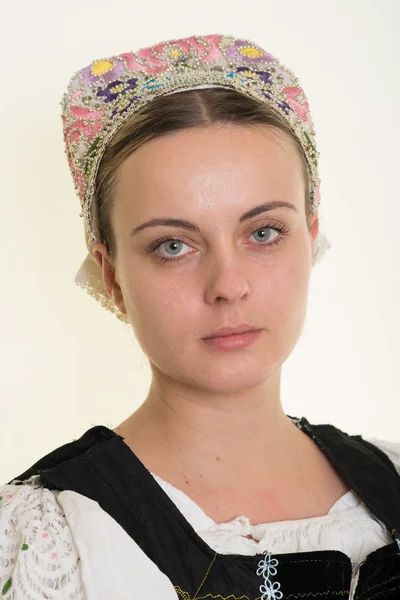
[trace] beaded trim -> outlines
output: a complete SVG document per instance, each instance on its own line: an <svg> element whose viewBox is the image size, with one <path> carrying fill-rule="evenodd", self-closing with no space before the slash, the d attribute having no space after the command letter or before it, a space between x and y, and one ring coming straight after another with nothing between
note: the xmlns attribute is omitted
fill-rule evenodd
<svg viewBox="0 0 400 600"><path fill-rule="evenodd" d="M269 53L251 41L220 34L210 34L160 42L150 47L94 61L74 74L61 101L63 129L67 157L76 190L81 202L81 218L84 216L89 248L96 239L93 229L91 210L98 167L107 145L126 119L156 97L202 84L213 84L231 88L269 104L272 110L285 119L300 142L305 152L311 176L311 211L315 214L320 203L318 165L319 152L316 147L314 127L306 96L294 74Z"/></svg>

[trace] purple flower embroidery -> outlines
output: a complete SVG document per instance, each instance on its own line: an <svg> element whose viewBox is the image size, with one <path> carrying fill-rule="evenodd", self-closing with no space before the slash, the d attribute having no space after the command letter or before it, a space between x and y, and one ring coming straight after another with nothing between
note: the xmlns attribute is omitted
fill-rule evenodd
<svg viewBox="0 0 400 600"><path fill-rule="evenodd" d="M287 114L289 114L290 111L293 111L292 107L287 103L287 102L283 101L279 103L278 102L278 106Z"/></svg>
<svg viewBox="0 0 400 600"><path fill-rule="evenodd" d="M232 60L236 60L245 61L251 63L262 61L272 62L276 59L273 56L261 48L257 47L253 47L244 40L236 40L236 42L232 45L226 49L229 57Z"/></svg>
<svg viewBox="0 0 400 600"><path fill-rule="evenodd" d="M266 71L258 71L254 70L256 71L251 71L252 73L256 73L260 78L264 84L270 85L272 86L273 85L273 81L271 79L272 75L270 72ZM247 72L251 70L246 67L239 67L235 70L239 73L240 72Z"/></svg>
<svg viewBox="0 0 400 600"><path fill-rule="evenodd" d="M270 72L260 71L256 71L256 72L260 77L264 84L271 85L273 85L273 81L271 80L271 76L272 76Z"/></svg>
<svg viewBox="0 0 400 600"><path fill-rule="evenodd" d="M270 100L272 100L273 96L273 94L268 90L261 90L262 95L263 95Z"/></svg>
<svg viewBox="0 0 400 600"><path fill-rule="evenodd" d="M80 75L83 81L86 85L92 85L96 83L100 83L103 81L109 82L115 80L125 69L123 61L119 58L115 59L100 60L93 63L79 72Z"/></svg>
<svg viewBox="0 0 400 600"><path fill-rule="evenodd" d="M131 78L125 82L118 80L116 80L108 84L106 88L97 92L97 97L104 97L104 102L110 102L114 100L121 94L136 87L137 78Z"/></svg>
<svg viewBox="0 0 400 600"><path fill-rule="evenodd" d="M237 67L236 70L237 74L242 72L246 77L246 72L254 74L257 74L265 86L273 86L274 84L272 78L271 80L272 74L267 71L260 71L252 70L247 67ZM272 99L273 95L271 91L268 88L264 87L259 91L268 99ZM287 105L288 109L291 108Z"/></svg>

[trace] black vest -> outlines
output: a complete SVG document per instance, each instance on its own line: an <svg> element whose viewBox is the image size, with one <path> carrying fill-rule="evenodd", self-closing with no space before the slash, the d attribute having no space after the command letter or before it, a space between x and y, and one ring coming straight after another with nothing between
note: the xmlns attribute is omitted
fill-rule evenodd
<svg viewBox="0 0 400 600"><path fill-rule="evenodd" d="M352 567L350 558L341 551L332 550L278 554L259 554L252 556L217 554L201 539L173 502L119 435L104 426L94 426L79 439L64 445L42 458L20 476L13 479L21 482L36 474L40 474L40 485L49 489L72 490L98 502L101 508L111 515L170 580L180 600L336 600L349 598ZM392 542L369 554L361 565L354 600L400 600L400 477L388 456L378 448L358 435L348 435L330 424L312 425L305 418L297 419L290 417L303 432L310 436L340 475L364 503L371 513L383 523L392 537Z"/></svg>

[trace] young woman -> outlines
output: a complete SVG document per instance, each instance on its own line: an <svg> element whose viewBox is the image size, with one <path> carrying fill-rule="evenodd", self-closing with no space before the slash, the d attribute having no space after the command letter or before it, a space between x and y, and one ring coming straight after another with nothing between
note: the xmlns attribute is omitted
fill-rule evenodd
<svg viewBox="0 0 400 600"><path fill-rule="evenodd" d="M75 280L121 320L129 323L151 365L152 382L144 403L114 430L98 425L46 456L0 489L0 582L3 598L187 600L212 599L392 599L400 597L400 444L347 435L332 425L311 425L306 418L286 416L280 399L281 369L299 339L305 318L311 268L329 245L319 231L319 177L315 133L306 97L295 75L261 47L249 41L217 34L167 41L148 48L94 62L74 75L63 98L63 121L68 160L82 207L88 254Z"/></svg>

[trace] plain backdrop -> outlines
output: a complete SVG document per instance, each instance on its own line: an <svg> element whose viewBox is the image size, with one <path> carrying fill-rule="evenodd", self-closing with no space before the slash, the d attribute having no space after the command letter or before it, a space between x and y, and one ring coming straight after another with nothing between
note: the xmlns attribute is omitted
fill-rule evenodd
<svg viewBox="0 0 400 600"><path fill-rule="evenodd" d="M0 46L3 59L1 74L1 340L1 397L0 483L10 480L52 449L81 435L93 425L117 426L145 399L150 382L150 368L130 329L74 284L74 276L86 254L80 210L64 152L59 102L73 73L97 59L137 49L168 39L213 33L229 34L255 41L296 73L308 97L316 129L322 182L319 224L332 246L312 273L307 317L302 336L282 370L282 402L287 415L306 416L311 423L330 422L349 433L399 441L400 276L399 117L400 2L396 0L297 0L240 2L236 0L183 1L71 0L66 4L53 0L23 1L2 3Z"/></svg>

